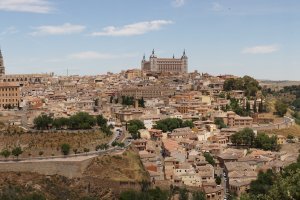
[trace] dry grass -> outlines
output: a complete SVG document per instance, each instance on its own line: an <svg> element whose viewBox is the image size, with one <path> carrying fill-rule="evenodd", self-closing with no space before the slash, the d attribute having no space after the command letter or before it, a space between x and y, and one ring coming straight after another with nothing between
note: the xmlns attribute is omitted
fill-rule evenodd
<svg viewBox="0 0 300 200"><path fill-rule="evenodd" d="M299 125L295 125L290 127L289 128L277 130L278 129L273 130L261 131L268 134L272 134L281 135L288 136L290 134L294 136L300 137L300 127Z"/></svg>
<svg viewBox="0 0 300 200"><path fill-rule="evenodd" d="M84 174L85 176L89 176L116 181L136 181L149 180L149 177L142 164L140 160L139 156L135 151L131 150L127 150L121 155L106 155L96 158L86 170Z"/></svg>
<svg viewBox="0 0 300 200"><path fill-rule="evenodd" d="M69 179L65 177L56 175L54 176L49 176L41 175L36 173L24 172L0 172L0 192L5 191L5 194L10 194L11 199L25 199L23 198L15 198L21 195L26 195L34 193L40 193L44 195L47 200L85 199L89 199L91 198L83 198L89 196L96 197L91 199L116 200L117 199L112 192L111 188L102 188L95 186L91 186L89 191L87 194L87 183L80 179ZM4 197L3 199L8 199Z"/></svg>
<svg viewBox="0 0 300 200"><path fill-rule="evenodd" d="M73 149L77 149L79 153L84 151L82 149L87 148L91 150L89 151L93 151L98 144L107 143L110 139L110 137L106 137L102 132L98 131L92 131L88 133L72 132L73 133L32 133L14 134L8 135L10 134L0 134L0 150L5 149L11 149L17 146L21 146L24 152L20 157L39 156L39 152L43 152L43 156L61 155L60 147L62 143L66 143L70 144L71 148L71 153L74 154Z"/></svg>

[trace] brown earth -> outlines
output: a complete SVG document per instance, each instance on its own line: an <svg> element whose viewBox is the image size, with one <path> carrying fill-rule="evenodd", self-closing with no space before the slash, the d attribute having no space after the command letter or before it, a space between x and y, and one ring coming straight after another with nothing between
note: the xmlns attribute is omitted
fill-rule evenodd
<svg viewBox="0 0 300 200"><path fill-rule="evenodd" d="M104 155L100 157L95 158L87 168L84 173L84 176L88 176L111 180L116 181L132 181L134 182L149 181L149 177L148 174L144 168L142 163L140 160L138 153L131 149L126 151L120 155Z"/></svg>
<svg viewBox="0 0 300 200"><path fill-rule="evenodd" d="M81 200L85 198L92 200L112 200L116 199L119 192L125 189L134 189L139 186L138 182L145 180L149 180L149 177L142 164L137 153L132 149L128 149L123 154L115 155L105 155L94 158L88 167L84 171L82 178L74 178L70 179L63 176L54 175L50 176L41 175L36 173L5 172L0 173L0 200L4 194L23 195L28 195L34 193L43 194L48 200L64 200L68 199L73 200ZM120 181L125 182L138 183L133 187L131 183L128 188L126 185L120 186Z"/></svg>
<svg viewBox="0 0 300 200"><path fill-rule="evenodd" d="M41 156L38 154L42 153L43 156L52 156L61 155L61 150L60 148L61 144L66 143L70 144L71 148L70 153L74 153L74 150L77 149L77 152L83 152L83 148L87 148L91 151L94 151L96 146L100 144L107 143L112 137L106 137L102 132L98 131L83 132L77 131L67 132L27 133L23 133L18 130L14 131L11 127L9 132L5 131L1 131L0 138L0 151L3 149L7 149L11 150L15 147L18 146L22 147L24 153L19 157L24 158L32 156L32 157Z"/></svg>
<svg viewBox="0 0 300 200"><path fill-rule="evenodd" d="M281 135L288 136L289 134L294 136L296 137L300 137L300 126L296 124L296 125L290 127L285 129L277 129L271 130L261 131L268 134L272 134Z"/></svg>
<svg viewBox="0 0 300 200"><path fill-rule="evenodd" d="M9 199L17 199L17 197L25 196L33 193L42 194L46 199L53 200L64 200L69 199L75 200L89 197L89 198L106 200L115 199L115 197L111 189L107 188L98 189L97 191L90 190L88 185L79 179L68 179L62 176L47 176L41 175L34 173L17 173L10 172L6 173L0 173L0 196L3 198L3 196L8 194L13 197ZM4 200L9 198L4 196Z"/></svg>

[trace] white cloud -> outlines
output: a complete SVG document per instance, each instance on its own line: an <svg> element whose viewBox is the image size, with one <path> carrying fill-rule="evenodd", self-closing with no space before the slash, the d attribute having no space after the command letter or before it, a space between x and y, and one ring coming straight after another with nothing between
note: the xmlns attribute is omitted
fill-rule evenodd
<svg viewBox="0 0 300 200"><path fill-rule="evenodd" d="M138 55L134 53L130 54L122 54L118 55L116 54L104 53L92 51L84 51L86 52L81 52L69 55L68 58L71 59L88 60L96 59L101 60L106 60L120 58L126 58L135 57Z"/></svg>
<svg viewBox="0 0 300 200"><path fill-rule="evenodd" d="M22 12L41 13L50 13L54 9L48 0L0 0L0 10L9 11Z"/></svg>
<svg viewBox="0 0 300 200"><path fill-rule="evenodd" d="M179 7L183 6L186 2L186 0L173 0L172 5L175 7Z"/></svg>
<svg viewBox="0 0 300 200"><path fill-rule="evenodd" d="M275 52L279 50L279 47L276 45L262 45L260 46L248 47L242 50L242 53L249 54L266 54Z"/></svg>
<svg viewBox="0 0 300 200"><path fill-rule="evenodd" d="M0 31L0 36L14 34L18 32L18 30L13 26L11 26L5 29L1 32Z"/></svg>
<svg viewBox="0 0 300 200"><path fill-rule="evenodd" d="M223 6L219 3L218 2L214 2L212 5L212 10L218 12L218 11L222 11L223 10Z"/></svg>
<svg viewBox="0 0 300 200"><path fill-rule="evenodd" d="M62 35L66 34L79 33L85 30L86 27L81 25L73 25L69 23L65 23L65 24L57 26L41 26L33 28L37 31L35 31L30 34L34 36L47 35Z"/></svg>
<svg viewBox="0 0 300 200"><path fill-rule="evenodd" d="M94 36L129 36L140 35L144 34L148 32L160 30L163 26L174 23L172 21L164 20L153 20L155 21L150 21L140 22L119 27L112 26L106 27L101 31L103 32L95 32L90 35Z"/></svg>

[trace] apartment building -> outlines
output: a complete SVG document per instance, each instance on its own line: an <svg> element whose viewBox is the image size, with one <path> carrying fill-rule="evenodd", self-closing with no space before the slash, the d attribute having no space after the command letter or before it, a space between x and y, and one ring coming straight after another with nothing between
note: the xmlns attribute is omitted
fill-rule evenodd
<svg viewBox="0 0 300 200"><path fill-rule="evenodd" d="M0 108L3 108L16 107L19 105L20 101L20 84L15 82L7 83L9 82L3 83L0 82Z"/></svg>

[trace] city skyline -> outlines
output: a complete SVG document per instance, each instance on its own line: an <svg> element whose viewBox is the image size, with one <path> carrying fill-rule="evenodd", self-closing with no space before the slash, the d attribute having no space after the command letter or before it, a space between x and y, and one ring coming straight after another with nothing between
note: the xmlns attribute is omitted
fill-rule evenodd
<svg viewBox="0 0 300 200"><path fill-rule="evenodd" d="M109 72L118 72L125 69L140 68L140 63L144 54L148 57L154 47L158 57L180 57L185 48L189 59L189 71L207 72L216 75L223 74L248 75L261 79L286 80L298 80L300 60L297 56L299 52L299 27L299 13L300 3L294 0L286 1L254 1L242 3L236 0L222 1L172 0L154 1L145 1L131 0L126 2L118 0L108 1L101 1L91 0L84 4L78 0L71 1L43 0L28 1L14 0L1 0L0 5L0 15L1 19L0 26L0 43L7 74L26 73L40 73L53 72L60 75L66 75L68 68L69 74L92 75Z"/></svg>

